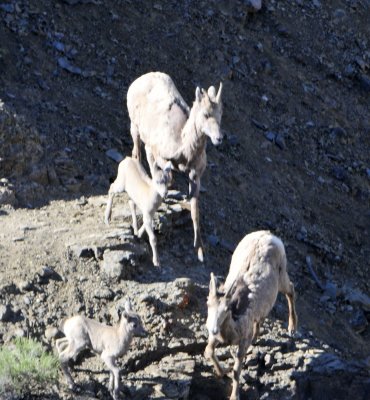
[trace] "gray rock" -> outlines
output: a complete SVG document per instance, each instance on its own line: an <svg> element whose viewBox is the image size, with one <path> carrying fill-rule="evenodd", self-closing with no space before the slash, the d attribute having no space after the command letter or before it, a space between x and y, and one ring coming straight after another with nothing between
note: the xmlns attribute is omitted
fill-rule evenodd
<svg viewBox="0 0 370 400"><path fill-rule="evenodd" d="M5 304L0 304L0 321L3 322L10 322L12 318L12 313L13 315L11 308L8 304L4 305Z"/></svg>
<svg viewBox="0 0 370 400"><path fill-rule="evenodd" d="M14 190L8 187L0 187L0 205L9 205L13 206L16 205L16 199L15 195Z"/></svg>
<svg viewBox="0 0 370 400"><path fill-rule="evenodd" d="M363 74L359 74L358 76L358 80L361 88L367 92L369 92L370 90L370 79L367 75Z"/></svg>
<svg viewBox="0 0 370 400"><path fill-rule="evenodd" d="M81 75L82 73L82 69L71 64L71 62L65 57L59 57L58 60L58 65L63 69L73 74Z"/></svg>
<svg viewBox="0 0 370 400"><path fill-rule="evenodd" d="M216 247L218 245L220 241L218 236L214 235L208 235L208 242L214 247Z"/></svg>
<svg viewBox="0 0 370 400"><path fill-rule="evenodd" d="M49 341L50 341L54 338L56 338L59 332L58 328L52 326L48 326L45 330L45 334L44 332L45 338Z"/></svg>
<svg viewBox="0 0 370 400"><path fill-rule="evenodd" d="M106 155L110 158L118 163L120 163L124 158L122 154L116 149L110 149L106 151Z"/></svg>
<svg viewBox="0 0 370 400"><path fill-rule="evenodd" d="M91 258L96 256L97 250L96 246L86 245L74 244L72 245L68 245L67 248L67 252L69 257L71 258L75 257L76 258Z"/></svg>
<svg viewBox="0 0 370 400"><path fill-rule="evenodd" d="M127 279L131 278L133 272L138 264L139 259L145 254L147 254L146 248L143 246L130 243L125 243L122 250L106 250L103 255L103 261L101 266L103 271L107 275L112 278L120 278Z"/></svg>
<svg viewBox="0 0 370 400"><path fill-rule="evenodd" d="M94 297L98 299L114 300L113 299L115 294L114 293L111 289L107 288L98 288L94 293Z"/></svg>

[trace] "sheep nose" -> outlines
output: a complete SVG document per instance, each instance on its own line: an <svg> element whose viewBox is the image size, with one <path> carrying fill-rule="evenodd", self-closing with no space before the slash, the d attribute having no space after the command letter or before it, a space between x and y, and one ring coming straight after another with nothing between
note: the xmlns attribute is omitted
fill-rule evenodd
<svg viewBox="0 0 370 400"><path fill-rule="evenodd" d="M217 335L218 333L218 328L216 327L212 329L212 333L213 335Z"/></svg>

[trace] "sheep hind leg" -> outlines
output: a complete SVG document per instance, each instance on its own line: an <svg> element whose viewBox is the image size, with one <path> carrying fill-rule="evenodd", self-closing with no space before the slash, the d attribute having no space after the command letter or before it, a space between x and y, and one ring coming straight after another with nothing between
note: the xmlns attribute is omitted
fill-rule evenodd
<svg viewBox="0 0 370 400"><path fill-rule="evenodd" d="M290 335L293 336L297 329L298 320L295 307L295 293L294 286L291 281L290 284L290 288L289 292L286 293L286 297L288 302L289 316L288 330Z"/></svg>
<svg viewBox="0 0 370 400"><path fill-rule="evenodd" d="M68 345L64 347L64 349L59 353L59 357L61 365L61 368L63 372L67 382L69 388L74 391L76 390L76 385L72 377L68 364L69 361L77 356L78 354L85 346L79 346L73 341L69 341ZM59 343L63 345L63 342Z"/></svg>
<svg viewBox="0 0 370 400"><path fill-rule="evenodd" d="M129 205L131 210L133 225L134 235L138 236L138 226L136 212L136 206L132 199L129 200Z"/></svg>
<svg viewBox="0 0 370 400"><path fill-rule="evenodd" d="M104 222L108 225L111 218L111 214L112 210L114 196L118 193L122 193L124 190L124 182L122 182L117 178L111 185L109 190L108 197L105 214Z"/></svg>
<svg viewBox="0 0 370 400"><path fill-rule="evenodd" d="M289 318L288 329L289 335L293 336L297 329L298 320L296 312L295 303L295 292L293 283L291 282L287 273L283 275L280 291L285 294L288 302Z"/></svg>
<svg viewBox="0 0 370 400"><path fill-rule="evenodd" d="M247 339L243 339L239 344L238 350L237 353L234 358L235 363L234 361L232 380L232 392L230 398L230 400L238 400L240 399L239 394L239 382L242 364L246 351L249 345Z"/></svg>

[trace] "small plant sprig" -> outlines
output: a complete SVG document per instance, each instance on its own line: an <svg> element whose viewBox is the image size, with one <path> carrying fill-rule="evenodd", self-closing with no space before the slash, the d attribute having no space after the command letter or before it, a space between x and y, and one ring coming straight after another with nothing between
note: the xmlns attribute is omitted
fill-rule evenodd
<svg viewBox="0 0 370 400"><path fill-rule="evenodd" d="M16 338L8 345L0 347L0 394L7 393L12 393L19 394L29 392L34 388L40 387L42 385L54 383L58 380L59 364L58 358L51 354L46 352L40 342L27 338Z"/></svg>

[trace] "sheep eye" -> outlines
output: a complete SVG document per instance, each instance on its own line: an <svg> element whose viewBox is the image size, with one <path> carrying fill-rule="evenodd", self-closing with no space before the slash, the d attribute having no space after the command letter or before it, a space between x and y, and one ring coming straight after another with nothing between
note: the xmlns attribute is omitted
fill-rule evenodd
<svg viewBox="0 0 370 400"><path fill-rule="evenodd" d="M212 116L208 113L204 113L204 117L207 119L208 119Z"/></svg>

